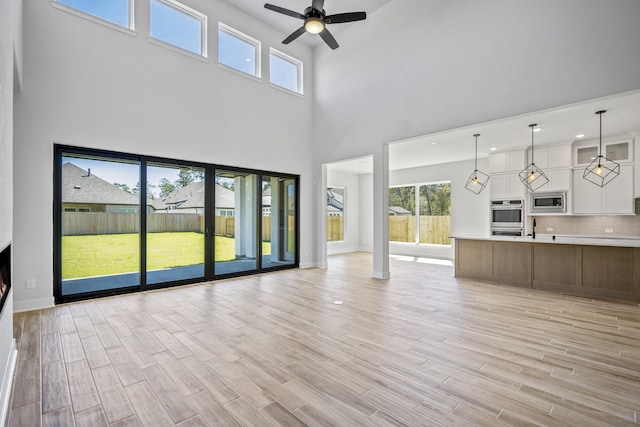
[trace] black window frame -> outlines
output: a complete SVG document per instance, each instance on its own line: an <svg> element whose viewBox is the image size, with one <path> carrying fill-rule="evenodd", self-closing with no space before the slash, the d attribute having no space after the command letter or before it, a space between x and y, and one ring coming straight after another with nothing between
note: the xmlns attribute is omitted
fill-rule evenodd
<svg viewBox="0 0 640 427"><path fill-rule="evenodd" d="M54 143L53 234L53 256L54 300L56 304L135 292L199 283L289 269L299 268L300 262L300 175L287 173L236 167L232 166L128 153L60 144ZM155 163L189 167L196 167L205 169L205 230L212 230L215 212L214 208L215 192L214 178L216 170L224 170L257 175L257 181L261 182L263 176L278 177L285 179L293 179L295 183L295 254L293 263L267 267L262 267L262 202L256 203L256 240L258 257L256 269L216 275L214 270L215 256L214 233L205 232L204 261L204 276L200 277L148 285L146 264L147 258L147 212L146 208L147 190L147 165ZM140 280L139 285L77 294L62 295L62 157L69 154L87 157L138 162L140 169L140 196L139 200L140 224ZM261 186L256 185L256 200L262 201Z"/></svg>

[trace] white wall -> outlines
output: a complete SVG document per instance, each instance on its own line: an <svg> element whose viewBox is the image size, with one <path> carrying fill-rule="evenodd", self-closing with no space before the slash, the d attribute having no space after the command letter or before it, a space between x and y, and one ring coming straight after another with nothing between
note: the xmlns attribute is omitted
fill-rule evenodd
<svg viewBox="0 0 640 427"><path fill-rule="evenodd" d="M344 214L343 218L344 224L344 241L336 242L327 242L327 254L333 254L357 251L361 249L360 240L360 229L359 225L360 219L360 212L367 207L360 207L360 182L359 175L332 170L329 166L327 173L327 187L337 187L345 189Z"/></svg>
<svg viewBox="0 0 640 427"><path fill-rule="evenodd" d="M13 0L0 0L0 251L7 247L12 241L13 207L13 132L14 40L20 44L18 28L14 25L13 18L17 12L20 2ZM13 335L13 301L14 291L10 290L4 308L0 314L0 425L4 425L4 421L7 416L12 378L15 364L16 353Z"/></svg>
<svg viewBox="0 0 640 427"><path fill-rule="evenodd" d="M315 261L311 162L312 94L312 51L300 43L285 46L280 43L282 34L220 0L184 0L187 5L208 15L210 59L204 62L148 42L148 0L136 0L136 36L111 29L53 7L49 1L25 1L23 91L17 96L15 106L15 222L14 226L15 270L15 309L22 310L51 305L53 293L53 241L52 204L53 144L57 143L297 174L301 174L301 266L313 265ZM218 20L262 41L263 79L257 81L219 67L216 60ZM270 45L303 61L305 65L305 97L301 98L270 87L268 80L268 49ZM36 278L36 288L27 290L25 284L28 278Z"/></svg>
<svg viewBox="0 0 640 427"><path fill-rule="evenodd" d="M316 162L325 163L367 155L379 144L437 132L640 88L640 57L637 53L640 36L640 3L636 0L617 0L613 3L596 0L542 0L533 2L525 0L461 0L450 2L435 0L405 0L391 2L369 16L367 20L340 34L341 47L334 52L316 49Z"/></svg>
<svg viewBox="0 0 640 427"><path fill-rule="evenodd" d="M523 0L462 0L446 2L435 0L405 0L391 2L370 15L367 20L340 33L340 49L334 51L315 49L315 161L317 170L321 164L370 155L379 156L386 143L604 96L640 88L640 57L637 53L640 36L640 3L636 0L616 0L614 5L598 0L542 0L534 2ZM384 252L384 239L377 239L380 243L373 254ZM386 191L383 185L374 187L375 195Z"/></svg>

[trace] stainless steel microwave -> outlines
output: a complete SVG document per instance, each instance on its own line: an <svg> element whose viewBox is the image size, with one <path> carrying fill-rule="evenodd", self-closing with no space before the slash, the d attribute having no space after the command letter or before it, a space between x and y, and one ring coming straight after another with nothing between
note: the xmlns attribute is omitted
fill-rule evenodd
<svg viewBox="0 0 640 427"><path fill-rule="evenodd" d="M566 191L559 191L557 192L551 192L531 193L530 208L531 213L566 213Z"/></svg>

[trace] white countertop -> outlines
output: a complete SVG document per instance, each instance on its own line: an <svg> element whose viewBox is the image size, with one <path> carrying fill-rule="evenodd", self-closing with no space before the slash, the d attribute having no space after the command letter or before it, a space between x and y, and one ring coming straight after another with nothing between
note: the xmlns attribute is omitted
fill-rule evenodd
<svg viewBox="0 0 640 427"><path fill-rule="evenodd" d="M537 234L535 239L529 236L522 237L478 235L462 235L450 236L455 239L476 240L489 240L494 241L517 242L540 243L557 244L588 245L599 246L634 247L640 247L640 237L613 237L581 236L557 235L553 240L553 235L549 234Z"/></svg>

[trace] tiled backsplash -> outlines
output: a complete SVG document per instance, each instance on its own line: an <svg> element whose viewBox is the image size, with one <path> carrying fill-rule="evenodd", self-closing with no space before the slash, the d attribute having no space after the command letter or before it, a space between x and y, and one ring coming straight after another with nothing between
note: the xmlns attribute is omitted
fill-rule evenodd
<svg viewBox="0 0 640 427"><path fill-rule="evenodd" d="M621 237L640 237L640 215L633 216L535 216L536 220L536 234L571 235L610 236ZM527 234L532 231L533 216L527 217ZM612 232L606 232L607 228L613 230ZM547 231L547 228L553 228L553 231Z"/></svg>

